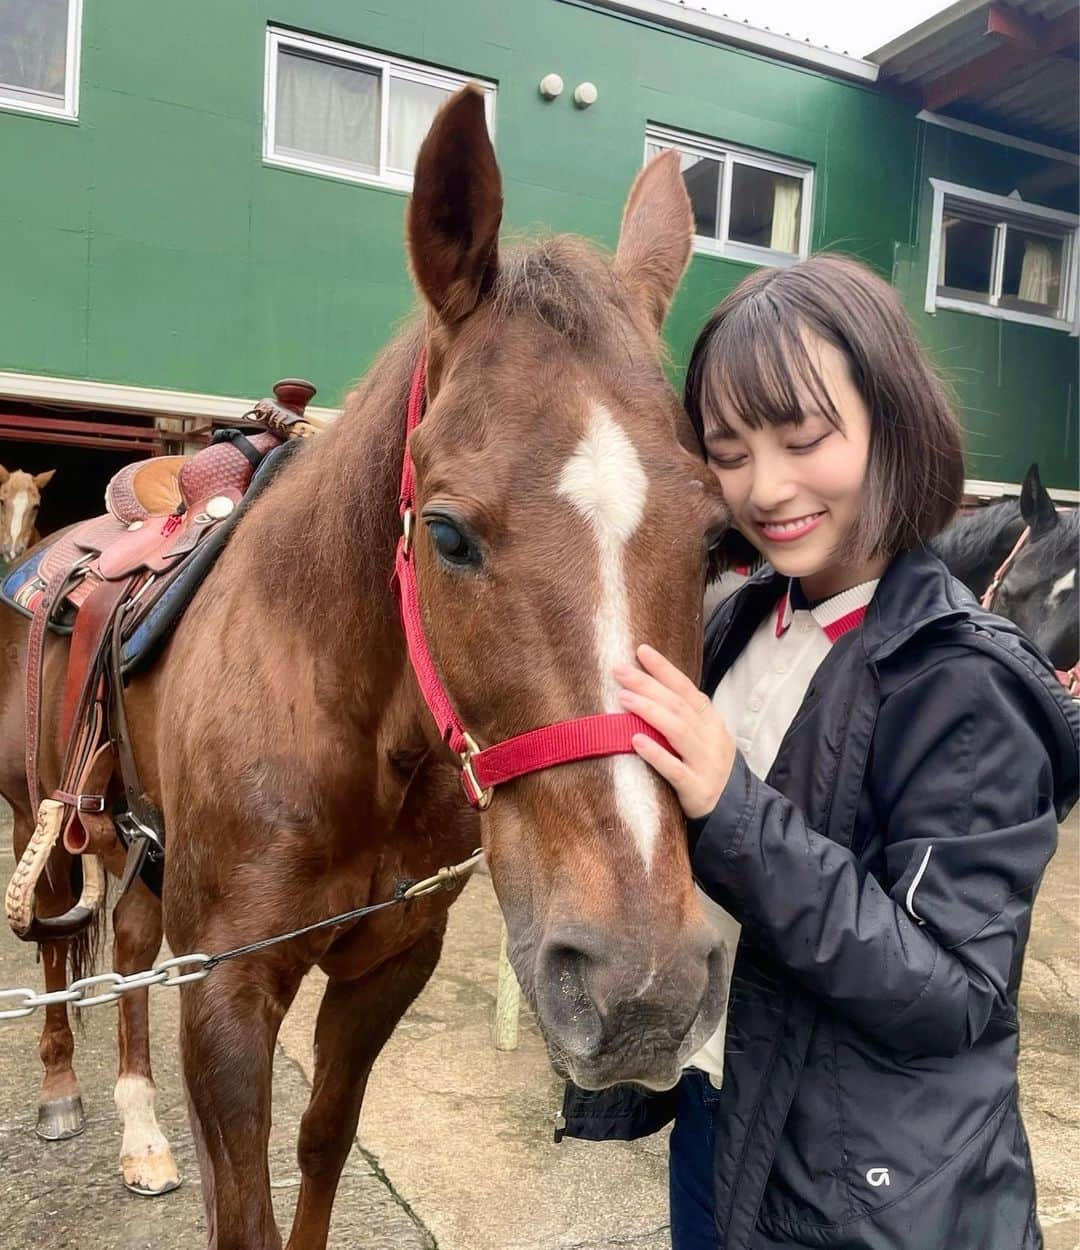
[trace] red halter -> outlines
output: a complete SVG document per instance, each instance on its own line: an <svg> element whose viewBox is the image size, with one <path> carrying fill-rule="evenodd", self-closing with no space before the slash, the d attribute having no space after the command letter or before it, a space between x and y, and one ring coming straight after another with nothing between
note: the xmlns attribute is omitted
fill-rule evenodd
<svg viewBox="0 0 1080 1250"><path fill-rule="evenodd" d="M462 783L469 802L480 810L489 806L495 786L526 774L574 761L633 752L631 737L639 732L668 747L665 739L641 718L629 713L596 715L550 724L481 749L460 721L441 682L424 633L413 558L415 486L413 466L407 439L423 418L425 402L426 350L422 350L412 378L407 411L407 434L399 500L403 531L398 543L394 577L410 659L420 689L444 740L462 760Z"/></svg>

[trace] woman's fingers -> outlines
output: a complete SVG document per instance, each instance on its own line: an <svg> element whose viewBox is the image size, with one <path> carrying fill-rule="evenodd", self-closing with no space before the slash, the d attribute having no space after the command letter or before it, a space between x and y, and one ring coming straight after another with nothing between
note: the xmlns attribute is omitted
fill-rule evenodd
<svg viewBox="0 0 1080 1250"><path fill-rule="evenodd" d="M696 684L656 649L645 643L637 647L637 658L645 670L667 688L688 702L691 707L696 707L700 693Z"/></svg>
<svg viewBox="0 0 1080 1250"><path fill-rule="evenodd" d="M687 771L686 766L682 761L651 738L643 734L634 734L631 741L636 753L679 792L685 782Z"/></svg>

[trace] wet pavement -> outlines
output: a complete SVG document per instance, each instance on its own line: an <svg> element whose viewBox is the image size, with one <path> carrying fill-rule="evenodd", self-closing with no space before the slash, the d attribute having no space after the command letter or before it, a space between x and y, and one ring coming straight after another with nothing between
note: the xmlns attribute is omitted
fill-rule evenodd
<svg viewBox="0 0 1080 1250"><path fill-rule="evenodd" d="M374 1068L355 1146L342 1179L329 1241L335 1250L662 1250L669 1246L666 1205L666 1143L663 1135L632 1144L551 1143L551 1129L560 1094L537 1031L525 1012L517 1051L498 1053L491 1043L500 923L489 881L478 874L453 909L444 957L432 981L406 1016ZM176 1055L177 992L151 990L154 1071L158 1089L158 1117L187 1183L174 1194L148 1200L125 1192L119 1175L120 1124L111 1103L116 1061L115 1008L106 1005L85 1012L85 1030L76 1040L76 1063L87 1113L86 1133L66 1143L42 1143L33 1133L41 1069L37 1054L38 1016L0 1026L0 1250L201 1250L206 1229ZM1022 994L1022 1098L1036 1162L1047 1250L1080 1249L1080 1109L1077 1101L1080 1039L1080 828L1072 820L1038 899ZM299 1184L295 1134L310 1091L312 1037L322 977L309 976L282 1028L275 1064L271 1173L278 1223L287 1231ZM0 986L43 987L32 948L20 944L5 930L0 936ZM0 804L0 864L11 865L7 812Z"/></svg>

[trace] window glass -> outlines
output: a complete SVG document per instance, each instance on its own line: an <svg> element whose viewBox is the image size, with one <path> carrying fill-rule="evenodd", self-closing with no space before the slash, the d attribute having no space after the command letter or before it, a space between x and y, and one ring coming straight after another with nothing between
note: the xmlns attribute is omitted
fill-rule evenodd
<svg viewBox="0 0 1080 1250"><path fill-rule="evenodd" d="M413 172L420 145L428 130L440 105L449 97L451 91L438 85L417 82L406 78L391 77L389 91L389 126L387 166L409 175Z"/></svg>
<svg viewBox="0 0 1080 1250"><path fill-rule="evenodd" d="M1038 234L1008 225L1006 231L1005 257L1000 306L1043 315L1056 315L1060 306L1063 242L1062 238Z"/></svg>
<svg viewBox="0 0 1080 1250"><path fill-rule="evenodd" d="M32 100L36 96L46 96L62 102L64 98L67 61L68 0L0 0L0 91Z"/></svg>
<svg viewBox="0 0 1080 1250"><path fill-rule="evenodd" d="M943 217L939 256L938 288L941 293L954 295L970 300L989 302L992 291L994 248L996 226L987 222L968 219L946 212Z"/></svg>
<svg viewBox="0 0 1080 1250"><path fill-rule="evenodd" d="M675 148L679 153L682 176L692 204L695 222L695 234L712 239L717 238L718 226L718 209L723 161ZM646 154L651 157L671 145L649 143Z"/></svg>
<svg viewBox="0 0 1080 1250"><path fill-rule="evenodd" d="M799 249L802 191L802 179L735 161L732 171L732 185L728 237L732 241L797 255Z"/></svg>
<svg viewBox="0 0 1080 1250"><path fill-rule="evenodd" d="M293 154L315 157L349 168L377 172L380 128L380 74L378 70L322 60L281 48L278 54L276 132L276 146Z"/></svg>

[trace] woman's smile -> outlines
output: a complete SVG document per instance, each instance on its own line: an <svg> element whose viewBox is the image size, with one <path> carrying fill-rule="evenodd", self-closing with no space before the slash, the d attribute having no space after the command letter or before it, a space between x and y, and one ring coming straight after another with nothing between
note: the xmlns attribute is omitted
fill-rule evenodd
<svg viewBox="0 0 1080 1250"><path fill-rule="evenodd" d="M789 543L797 540L814 530L827 513L823 510L791 519L762 521L756 523L765 541Z"/></svg>

